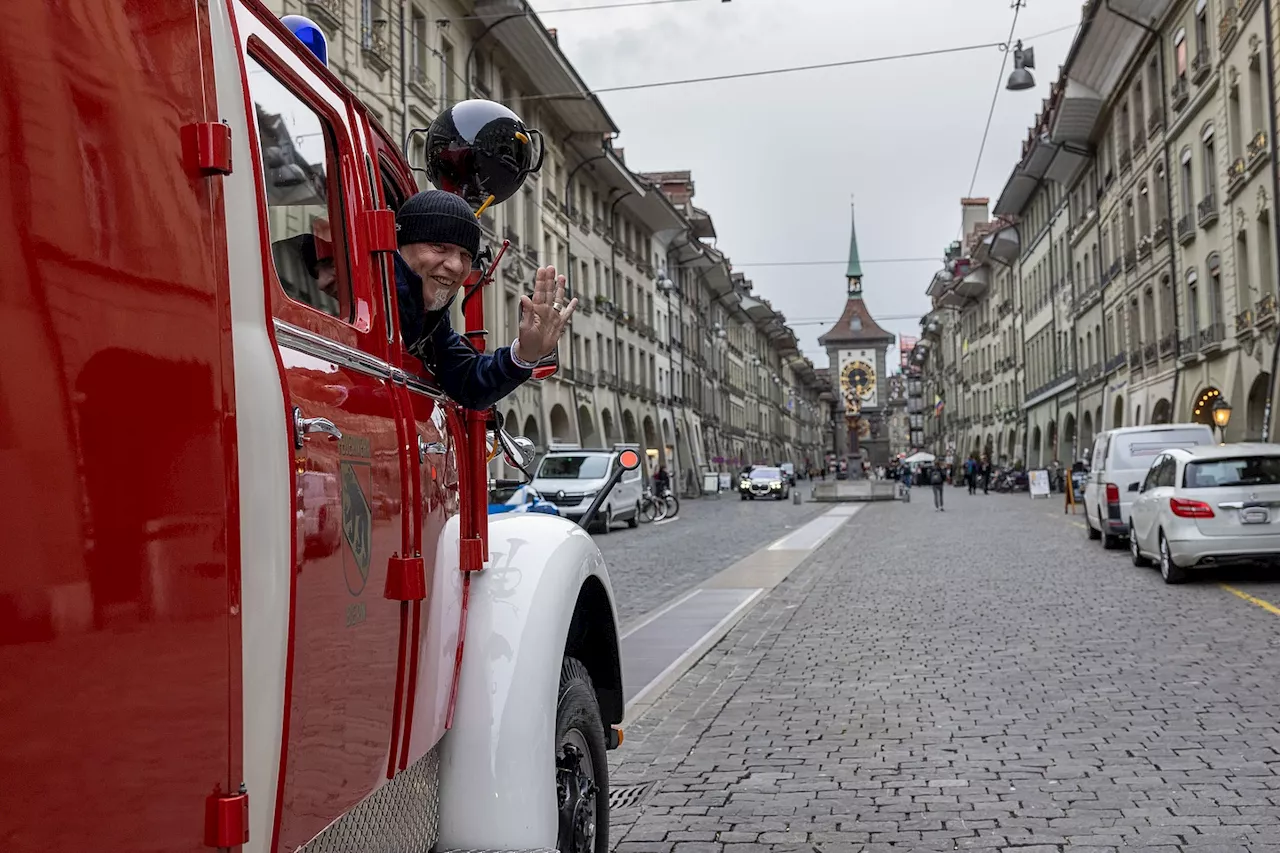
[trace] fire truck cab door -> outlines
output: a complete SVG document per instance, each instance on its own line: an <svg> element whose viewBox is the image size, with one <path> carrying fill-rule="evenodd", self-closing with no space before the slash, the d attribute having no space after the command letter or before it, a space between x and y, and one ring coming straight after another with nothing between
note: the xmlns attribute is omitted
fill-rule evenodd
<svg viewBox="0 0 1280 853"><path fill-rule="evenodd" d="M289 449L294 461L294 517L296 527L276 849L293 849L305 843L386 780L395 723L401 607L383 596L389 561L401 553L403 508L397 422L399 407L393 396L380 276L357 223L370 206L354 124L343 96L293 55L294 47L249 13L239 18L247 46L245 65L251 123L256 131L259 178L268 251L263 282L271 307L284 384Z"/></svg>

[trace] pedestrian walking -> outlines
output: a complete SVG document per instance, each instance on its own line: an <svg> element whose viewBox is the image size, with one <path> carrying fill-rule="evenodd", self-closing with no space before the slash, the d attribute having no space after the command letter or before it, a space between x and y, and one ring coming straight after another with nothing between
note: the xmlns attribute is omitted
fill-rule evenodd
<svg viewBox="0 0 1280 853"><path fill-rule="evenodd" d="M989 494L989 490L992 471L992 465L989 457L984 457L982 463L981 474L983 486L983 495Z"/></svg>
<svg viewBox="0 0 1280 853"><path fill-rule="evenodd" d="M934 466L931 475L931 482L933 493L935 508L936 511L945 511L944 506L944 489L945 477L941 466Z"/></svg>

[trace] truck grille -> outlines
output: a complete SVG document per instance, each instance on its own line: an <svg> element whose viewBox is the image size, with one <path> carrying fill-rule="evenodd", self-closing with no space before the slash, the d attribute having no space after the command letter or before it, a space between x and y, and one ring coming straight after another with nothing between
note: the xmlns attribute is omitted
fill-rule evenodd
<svg viewBox="0 0 1280 853"><path fill-rule="evenodd" d="M560 507L574 507L580 505L583 500L583 496L579 495L569 495L559 496L553 492L549 494L543 494L544 499Z"/></svg>

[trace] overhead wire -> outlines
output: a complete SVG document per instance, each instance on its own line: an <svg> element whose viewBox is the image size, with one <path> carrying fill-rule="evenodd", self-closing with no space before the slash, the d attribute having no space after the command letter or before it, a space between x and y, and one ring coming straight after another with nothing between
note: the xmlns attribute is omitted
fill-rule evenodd
<svg viewBox="0 0 1280 853"><path fill-rule="evenodd" d="M609 87L593 88L588 94L580 91L531 95L524 96L523 100L560 100L574 98L584 98L600 94L675 86L735 79L741 79L861 65L916 58L920 58L1002 47L1002 42L984 43L901 53L833 62L780 68L660 81Z"/></svg>
<svg viewBox="0 0 1280 853"><path fill-rule="evenodd" d="M1018 19L1024 0L1014 0L1014 12L1008 38L1003 45L1003 58L993 94L969 188L966 195L972 196L977 179L993 119L996 105L1001 91L1003 87L1004 75L1012 45Z"/></svg>

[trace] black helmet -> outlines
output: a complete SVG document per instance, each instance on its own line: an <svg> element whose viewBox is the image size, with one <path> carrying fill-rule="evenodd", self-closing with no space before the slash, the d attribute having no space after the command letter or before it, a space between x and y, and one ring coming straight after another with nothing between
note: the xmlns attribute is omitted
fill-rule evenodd
<svg viewBox="0 0 1280 853"><path fill-rule="evenodd" d="M461 196L476 209L492 195L495 203L501 203L516 193L528 175L540 169L544 149L542 136L538 131L527 128L515 112L498 103L480 98L460 102L441 113L428 127L426 142L426 170L431 181L439 188ZM533 137L539 138L536 153Z"/></svg>

